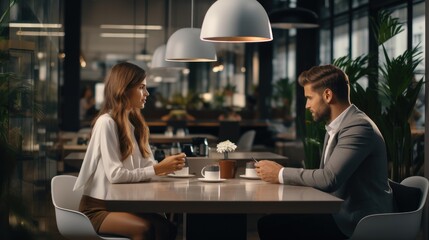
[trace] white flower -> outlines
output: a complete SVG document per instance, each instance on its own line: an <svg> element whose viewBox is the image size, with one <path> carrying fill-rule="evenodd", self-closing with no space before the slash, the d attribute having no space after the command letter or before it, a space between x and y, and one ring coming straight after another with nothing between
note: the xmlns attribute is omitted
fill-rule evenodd
<svg viewBox="0 0 429 240"><path fill-rule="evenodd" d="M217 152L222 153L229 152L233 152L238 147L235 144L228 140L221 142L218 144L217 145Z"/></svg>

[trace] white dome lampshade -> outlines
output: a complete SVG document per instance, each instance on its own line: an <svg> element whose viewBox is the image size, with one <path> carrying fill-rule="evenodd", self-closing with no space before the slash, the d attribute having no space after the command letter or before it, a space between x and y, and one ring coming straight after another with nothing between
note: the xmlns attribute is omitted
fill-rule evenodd
<svg viewBox="0 0 429 240"><path fill-rule="evenodd" d="M173 33L168 40L166 47L166 51L165 58L166 61L187 62L212 62L217 61L216 50L213 43L201 41L200 37L201 29L197 28L182 28Z"/></svg>
<svg viewBox="0 0 429 240"><path fill-rule="evenodd" d="M272 28L282 29L305 28L317 28L319 25L318 21L318 17L316 13L307 9L297 7L295 8L288 8L277 10L269 14L269 16Z"/></svg>
<svg viewBox="0 0 429 240"><path fill-rule="evenodd" d="M205 41L220 42L263 42L270 41L273 39L271 27L267 13L261 4L255 0L217 0L208 10L203 21L201 33L201 39Z"/></svg>
<svg viewBox="0 0 429 240"><path fill-rule="evenodd" d="M165 61L166 45L164 44L155 49L152 59L151 68L151 70L158 69L174 69L181 70L187 68L186 63L176 62L171 62Z"/></svg>

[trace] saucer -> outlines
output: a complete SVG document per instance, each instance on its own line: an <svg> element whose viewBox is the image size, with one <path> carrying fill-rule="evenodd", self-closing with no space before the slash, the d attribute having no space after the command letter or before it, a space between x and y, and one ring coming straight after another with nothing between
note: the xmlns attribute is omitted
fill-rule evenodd
<svg viewBox="0 0 429 240"><path fill-rule="evenodd" d="M222 182L227 180L222 178L218 179L210 179L202 178L198 178L199 181L208 182Z"/></svg>
<svg viewBox="0 0 429 240"><path fill-rule="evenodd" d="M241 178L250 179L254 180L258 180L261 178L259 177L253 177L244 175L240 175Z"/></svg>
<svg viewBox="0 0 429 240"><path fill-rule="evenodd" d="M194 174L182 175L171 174L167 174L167 176L177 178L190 178L195 176Z"/></svg>

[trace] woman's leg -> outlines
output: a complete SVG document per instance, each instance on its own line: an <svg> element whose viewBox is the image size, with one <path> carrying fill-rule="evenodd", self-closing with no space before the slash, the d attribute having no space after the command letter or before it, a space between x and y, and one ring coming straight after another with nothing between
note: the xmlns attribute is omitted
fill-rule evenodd
<svg viewBox="0 0 429 240"><path fill-rule="evenodd" d="M107 216L102 223L99 229L99 233L103 234L113 234L128 237L134 240L141 240L154 239L154 233L152 225L150 221L139 216L134 214L123 212L110 212Z"/></svg>
<svg viewBox="0 0 429 240"><path fill-rule="evenodd" d="M174 231L174 227L170 225L171 223L164 217L158 214L135 214L123 212L111 212L104 220L99 229L99 233L115 234L128 237L134 240L145 239L151 239L164 240L175 239L176 232Z"/></svg>

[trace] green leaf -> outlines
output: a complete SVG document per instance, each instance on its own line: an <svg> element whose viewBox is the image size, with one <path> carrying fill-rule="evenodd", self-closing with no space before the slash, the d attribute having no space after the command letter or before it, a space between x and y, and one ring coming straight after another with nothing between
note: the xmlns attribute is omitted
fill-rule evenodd
<svg viewBox="0 0 429 240"><path fill-rule="evenodd" d="M391 12L387 11L381 11L374 20L374 18L370 19L372 24L371 25L372 30L378 44L379 45L381 45L388 41L388 40L392 38L403 31L404 31L403 27L399 20L399 18L396 18L391 16Z"/></svg>

